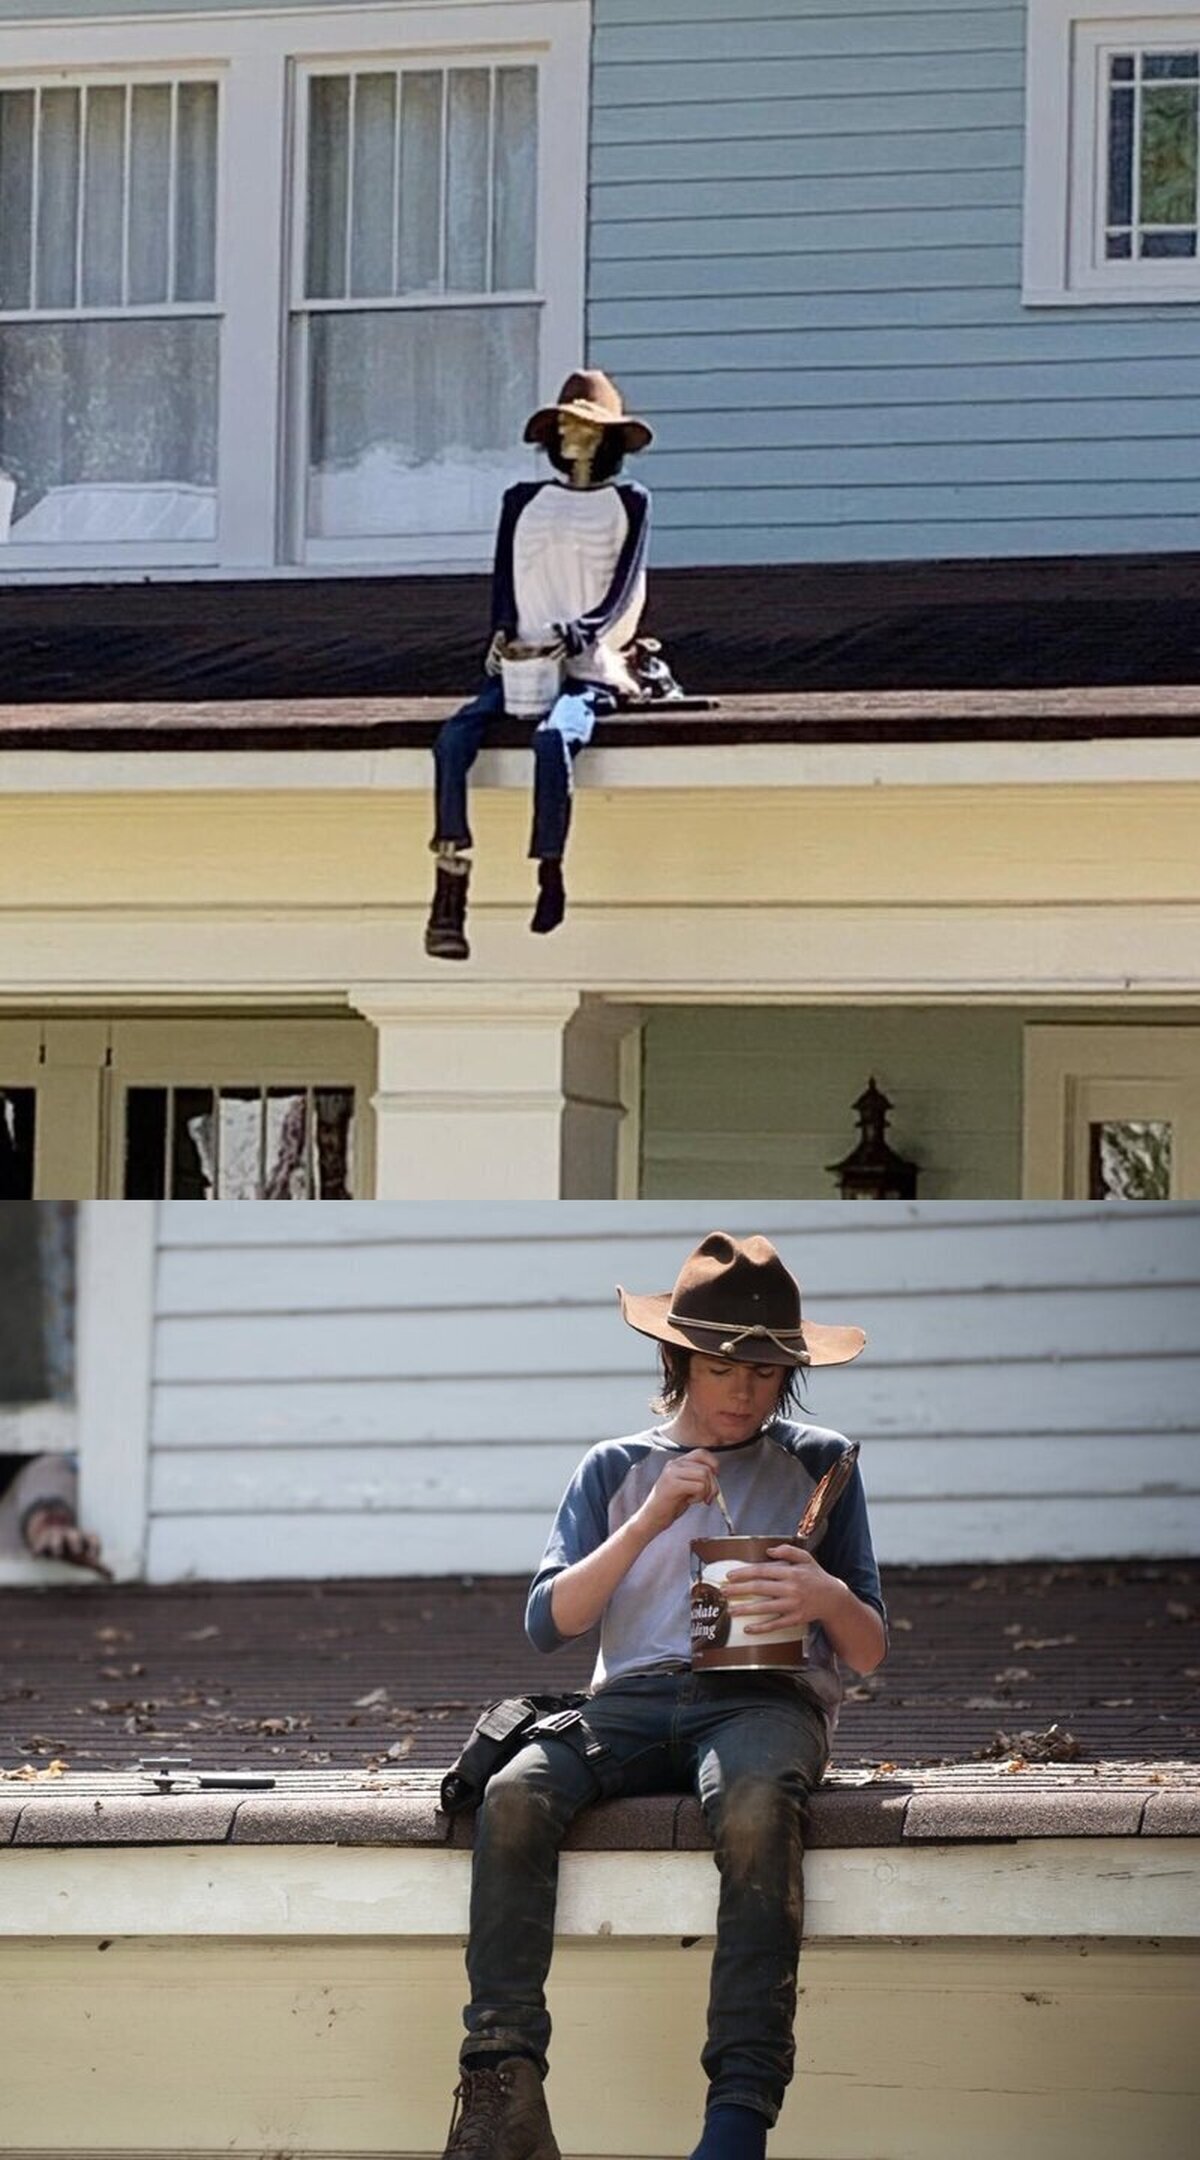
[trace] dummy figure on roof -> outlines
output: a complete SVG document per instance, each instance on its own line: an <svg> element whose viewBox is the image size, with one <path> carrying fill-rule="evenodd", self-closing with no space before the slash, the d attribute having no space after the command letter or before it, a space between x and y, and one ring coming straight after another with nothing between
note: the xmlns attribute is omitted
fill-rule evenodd
<svg viewBox="0 0 1200 2160"><path fill-rule="evenodd" d="M109 1571L102 1561L97 1535L80 1528L77 1515L78 1469L74 1453L44 1453L40 1455L0 1454L0 1560L30 1554L35 1558L62 1561L109 1579Z"/></svg>
<svg viewBox="0 0 1200 2160"><path fill-rule="evenodd" d="M634 642L644 605L650 497L639 483L619 478L624 457L647 447L653 438L647 423L626 413L617 387L599 370L569 375L556 403L532 414L523 438L545 449L555 476L514 485L504 495L497 536L493 577L491 640L485 662L488 681L477 696L445 723L436 744L435 894L425 934L425 951L441 959L468 959L466 920L472 842L467 812L467 776L493 722L507 710L502 661L549 660L550 686L531 740L535 761L533 820L529 856L538 862L538 893L530 929L545 934L559 926L565 913L563 862L570 819L573 757L590 740L596 719L625 704L681 695L651 641Z"/></svg>

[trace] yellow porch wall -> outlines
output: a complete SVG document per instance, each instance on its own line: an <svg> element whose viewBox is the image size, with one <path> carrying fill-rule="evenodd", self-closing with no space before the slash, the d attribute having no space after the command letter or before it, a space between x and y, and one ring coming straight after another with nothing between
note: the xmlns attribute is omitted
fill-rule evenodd
<svg viewBox="0 0 1200 2160"><path fill-rule="evenodd" d="M215 2155L219 2153L431 2155L443 2148L455 2079L463 1980L459 1945L402 1941L148 1941L119 1933L115 1940L13 1941L0 1947L0 2012L13 2066L6 2096L6 2150L21 2155ZM1195 2026L1200 1969L1192 1944L935 1941L811 1944L802 1954L797 2076L771 2147L785 2160L1012 2160L1128 2160L1133 2153L1183 2155L1196 2119ZM704 2089L698 2061L712 1942L560 1944L548 1990L556 2029L548 2093L563 2151L593 2160L668 2160L686 2150L699 2128Z"/></svg>
<svg viewBox="0 0 1200 2160"><path fill-rule="evenodd" d="M1172 786L730 791L589 792L579 800L569 880L574 906L713 906L931 903L1029 906L1039 902L1194 901L1200 891L1200 786ZM368 792L325 796L212 794L27 796L0 802L0 906L421 906L429 892L428 807L422 796ZM478 796L476 903L525 905L530 887L526 802L514 792L490 791Z"/></svg>

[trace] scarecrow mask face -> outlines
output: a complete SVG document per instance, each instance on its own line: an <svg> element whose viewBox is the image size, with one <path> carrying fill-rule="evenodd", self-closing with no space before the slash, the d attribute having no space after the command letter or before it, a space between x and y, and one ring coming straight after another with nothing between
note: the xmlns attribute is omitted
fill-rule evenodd
<svg viewBox="0 0 1200 2160"><path fill-rule="evenodd" d="M573 464L586 462L590 468L605 431L600 425L575 414L562 414L559 425L559 440L564 457Z"/></svg>
<svg viewBox="0 0 1200 2160"><path fill-rule="evenodd" d="M585 488L599 485L613 478L620 469L624 458L624 447L619 430L605 427L576 414L564 413L559 415L554 436L546 439L544 446L551 463L574 487Z"/></svg>

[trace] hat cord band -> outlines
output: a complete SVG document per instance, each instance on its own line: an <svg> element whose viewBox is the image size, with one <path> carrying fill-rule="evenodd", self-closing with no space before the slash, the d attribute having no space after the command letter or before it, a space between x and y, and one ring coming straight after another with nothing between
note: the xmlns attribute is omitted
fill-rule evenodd
<svg viewBox="0 0 1200 2160"><path fill-rule="evenodd" d="M717 1346L722 1353L730 1354L748 1340L769 1340L788 1356L804 1362L807 1356L802 1327L773 1330L762 1323L740 1327L735 1323L706 1322L668 1310L668 1323L683 1329L721 1334L728 1337Z"/></svg>

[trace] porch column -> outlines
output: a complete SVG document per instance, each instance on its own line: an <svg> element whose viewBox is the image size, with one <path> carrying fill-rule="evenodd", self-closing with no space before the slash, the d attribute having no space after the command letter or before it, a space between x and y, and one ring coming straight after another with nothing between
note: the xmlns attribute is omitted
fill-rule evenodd
<svg viewBox="0 0 1200 2160"><path fill-rule="evenodd" d="M640 1092L643 1009L584 995L565 1032L564 1041L561 1197L569 1199L638 1198L640 1179Z"/></svg>
<svg viewBox="0 0 1200 2160"><path fill-rule="evenodd" d="M350 990L351 1002L378 1030L375 1197L393 1199L558 1198L561 1190L564 1031L579 1005L579 992L563 987L486 986L482 987L365 985Z"/></svg>

